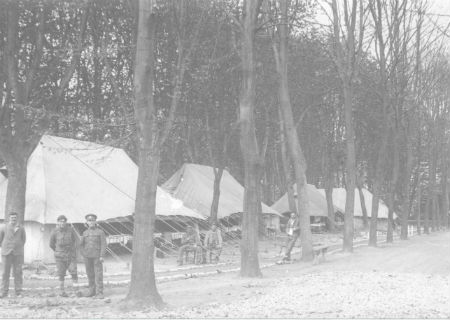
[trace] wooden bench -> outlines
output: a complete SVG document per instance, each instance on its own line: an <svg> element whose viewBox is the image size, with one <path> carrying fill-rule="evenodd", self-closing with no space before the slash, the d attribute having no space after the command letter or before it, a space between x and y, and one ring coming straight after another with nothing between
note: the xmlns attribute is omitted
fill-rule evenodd
<svg viewBox="0 0 450 320"><path fill-rule="evenodd" d="M313 264L317 264L321 262L325 261L325 255L327 252L330 245L325 245L319 244L321 245L315 245L317 246L313 247L313 253L314 257Z"/></svg>

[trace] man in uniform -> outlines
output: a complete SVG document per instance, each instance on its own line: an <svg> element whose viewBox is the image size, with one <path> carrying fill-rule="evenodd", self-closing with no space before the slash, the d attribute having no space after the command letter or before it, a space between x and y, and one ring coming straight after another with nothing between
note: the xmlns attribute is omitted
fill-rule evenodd
<svg viewBox="0 0 450 320"><path fill-rule="evenodd" d="M88 227L83 233L80 244L81 249L84 259L89 286L89 290L86 296L90 298L94 296L101 299L103 298L103 263L106 250L106 234L98 227L96 222L97 218L96 214L88 214L85 216Z"/></svg>
<svg viewBox="0 0 450 320"><path fill-rule="evenodd" d="M183 263L183 257L186 252L194 252L197 259L200 258L201 253L201 249L200 244L201 244L199 235L198 234L192 226L188 226L186 230L186 234L183 235L178 255L178 264L180 267Z"/></svg>
<svg viewBox="0 0 450 320"><path fill-rule="evenodd" d="M67 225L67 219L63 214L57 217L57 227L51 232L49 247L54 251L55 261L60 283L60 295L63 297L67 297L65 290L64 281L67 269L72 277L72 283L73 285L78 282L77 267L77 247L78 237L75 231L71 226Z"/></svg>
<svg viewBox="0 0 450 320"><path fill-rule="evenodd" d="M217 223L212 223L211 228L206 234L204 241L204 246L207 252L207 255L209 255L209 259L210 263L212 263L212 259L214 256L214 261L216 264L219 260L220 255L222 250L222 238L220 229L217 227Z"/></svg>
<svg viewBox="0 0 450 320"><path fill-rule="evenodd" d="M283 257L283 261L287 262L290 261L291 257L291 252L296 242L300 235L300 229L299 220L296 213L292 212L291 211L290 218L287 223L286 228L287 239L285 256Z"/></svg>
<svg viewBox="0 0 450 320"><path fill-rule="evenodd" d="M9 221L0 231L0 241L2 260L3 267L2 280L2 285L0 298L4 298L8 296L11 267L13 267L15 290L16 296L20 297L22 294L22 290L23 278L22 267L24 260L24 245L26 241L26 236L25 229L18 222L18 214L12 211L9 215Z"/></svg>

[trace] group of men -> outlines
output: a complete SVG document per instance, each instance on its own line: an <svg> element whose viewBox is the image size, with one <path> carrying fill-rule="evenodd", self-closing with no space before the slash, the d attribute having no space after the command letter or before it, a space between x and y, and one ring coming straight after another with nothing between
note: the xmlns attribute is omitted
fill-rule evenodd
<svg viewBox="0 0 450 320"><path fill-rule="evenodd" d="M199 234L192 226L188 226L185 234L182 239L181 244L178 255L178 265L182 265L184 256L189 252L193 252L196 259L195 263L207 263L207 256L209 256L209 263L215 262L216 264L219 260L222 249L222 245L223 241L222 239L221 232L216 223L212 223L211 228L206 234L202 245L201 240Z"/></svg>
<svg viewBox="0 0 450 320"><path fill-rule="evenodd" d="M77 264L77 253L79 247L83 256L89 285L89 289L85 296L90 297L103 298L103 261L106 251L106 235L98 226L96 221L98 217L94 214L88 214L85 217L88 228L83 232L80 241L73 227L67 224L67 218L63 215L58 216L57 221L57 226L51 233L49 246L54 252L56 268L60 284L60 294L63 298L68 296L66 292L64 283L66 272L69 271L74 285L78 281ZM0 242L3 268L0 298L5 298L8 296L10 275L12 266L14 277L15 293L18 298L22 295L22 285L23 281L22 266L24 262L24 247L26 240L26 233L24 227L18 223L18 214L12 211L9 215L9 220L0 231Z"/></svg>

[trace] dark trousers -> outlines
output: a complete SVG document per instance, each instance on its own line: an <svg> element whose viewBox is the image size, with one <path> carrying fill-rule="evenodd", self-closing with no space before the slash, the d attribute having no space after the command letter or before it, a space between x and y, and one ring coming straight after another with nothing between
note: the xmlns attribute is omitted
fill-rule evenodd
<svg viewBox="0 0 450 320"><path fill-rule="evenodd" d="M72 258L70 257L64 258L56 257L55 260L57 271L59 278L60 281L64 281L66 273L68 270L73 280L78 280L77 269L77 263L76 258Z"/></svg>
<svg viewBox="0 0 450 320"><path fill-rule="evenodd" d="M103 294L103 264L99 258L85 258L84 259L87 277L88 277L89 290L97 294Z"/></svg>
<svg viewBox="0 0 450 320"><path fill-rule="evenodd" d="M288 236L287 240L286 249L285 258L290 259L291 253L292 250L296 242L299 237L299 235L294 233L294 235L290 236Z"/></svg>
<svg viewBox="0 0 450 320"><path fill-rule="evenodd" d="M23 279L22 268L24 258L23 255L13 255L12 253L7 255L2 255L3 270L2 277L2 293L7 293L9 289L9 284L11 269L11 265L13 269L15 289L16 293L20 293L22 290Z"/></svg>

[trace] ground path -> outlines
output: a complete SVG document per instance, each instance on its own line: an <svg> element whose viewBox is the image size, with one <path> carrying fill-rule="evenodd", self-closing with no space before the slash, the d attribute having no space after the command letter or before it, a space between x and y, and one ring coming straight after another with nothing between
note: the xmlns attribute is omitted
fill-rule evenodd
<svg viewBox="0 0 450 320"><path fill-rule="evenodd" d="M327 261L318 265L300 262L287 265L273 266L263 269L263 278L253 279L245 279L237 277L237 272L221 273L205 277L162 282L158 284L159 291L168 305L167 309L161 312L149 310L143 312L123 313L116 307L127 292L127 286L109 286L105 292L109 299L103 300L93 300L86 298L57 298L46 292L39 295L28 294L23 300L11 299L0 302L1 316L30 317L96 317L101 318L128 317L176 317L199 318L223 317L322 318L354 317L359 318L393 318L397 317L422 318L426 317L443 318L450 318L450 232L437 232L429 235L416 236L406 241L397 240L392 244L382 244L375 248L364 246L357 247L352 254L338 252L327 255Z"/></svg>

